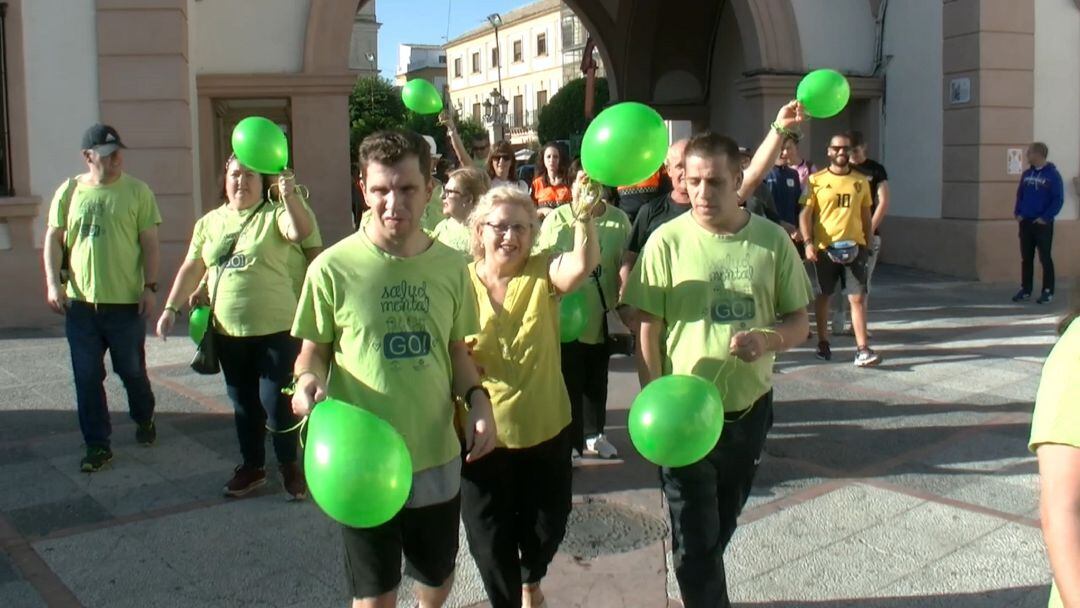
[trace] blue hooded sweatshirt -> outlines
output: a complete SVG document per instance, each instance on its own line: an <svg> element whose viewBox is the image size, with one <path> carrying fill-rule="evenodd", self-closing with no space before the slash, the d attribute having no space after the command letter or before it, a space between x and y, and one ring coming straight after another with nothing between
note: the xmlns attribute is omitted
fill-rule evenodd
<svg viewBox="0 0 1080 608"><path fill-rule="evenodd" d="M1014 214L1026 220L1042 219L1048 223L1053 221L1055 216L1062 210L1064 194L1062 178L1053 163L1047 163L1041 169L1032 166L1024 172L1018 186Z"/></svg>

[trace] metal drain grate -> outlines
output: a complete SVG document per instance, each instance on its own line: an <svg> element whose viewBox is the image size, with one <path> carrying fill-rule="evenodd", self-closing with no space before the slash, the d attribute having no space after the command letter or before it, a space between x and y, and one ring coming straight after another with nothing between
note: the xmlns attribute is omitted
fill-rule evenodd
<svg viewBox="0 0 1080 608"><path fill-rule="evenodd" d="M668 536L669 530L666 520L624 505L595 499L575 505L569 517L566 535L560 546L560 551L580 558L588 559L610 554L624 553L645 547Z"/></svg>

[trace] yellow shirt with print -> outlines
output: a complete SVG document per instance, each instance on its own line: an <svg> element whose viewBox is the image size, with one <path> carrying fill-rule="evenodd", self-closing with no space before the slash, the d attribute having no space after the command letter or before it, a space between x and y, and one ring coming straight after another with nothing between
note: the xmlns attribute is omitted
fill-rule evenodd
<svg viewBox="0 0 1080 608"><path fill-rule="evenodd" d="M1041 444L1058 444L1080 449L1080 379L1080 320L1075 320L1054 347L1044 364L1033 413L1029 448L1033 453ZM1055 583L1051 592L1049 608L1061 608L1063 604Z"/></svg>
<svg viewBox="0 0 1080 608"><path fill-rule="evenodd" d="M140 233L161 223L161 218L154 194L144 182L123 173L113 183L94 186L77 181L68 205L64 203L67 181L54 194L48 214L48 226L65 231L64 246L69 255L70 277L66 287L67 296L73 300L101 304L132 304L138 302L144 290L145 281L142 249L139 239Z"/></svg>
<svg viewBox="0 0 1080 608"><path fill-rule="evenodd" d="M862 219L863 211L871 208L872 201L869 182L863 174L853 170L846 175L837 175L826 169L809 176L805 193L801 204L815 210L814 241L818 248L823 250L837 242L848 240L854 241L863 247L868 246Z"/></svg>
<svg viewBox="0 0 1080 608"><path fill-rule="evenodd" d="M747 225L733 235L717 235L701 227L689 212L661 226L650 236L628 280L623 302L663 320L665 324L662 355L662 374L694 374L715 383L719 389L727 412L744 411L772 388L771 378L775 356L771 353L748 364L729 354L731 336L741 331L773 326L780 317L806 307L812 298L811 286L803 265L789 237L780 227L765 219L750 214Z"/></svg>
<svg viewBox="0 0 1080 608"><path fill-rule="evenodd" d="M214 298L213 309L215 328L225 335L241 337L268 335L290 330L299 294L298 275L306 264L301 245L290 241L284 236L291 225L284 205L266 202L241 210L235 210L224 204L206 214L196 222L187 254L187 259L200 260L208 267L208 293ZM310 247L318 246L322 241L316 229L303 241ZM233 241L237 243L231 257L225 261L221 259ZM241 226L253 213L257 214L241 233Z"/></svg>
<svg viewBox="0 0 1080 608"><path fill-rule="evenodd" d="M628 217L622 210L606 204L604 213L595 220L601 256L601 260L596 273L585 281L578 291L583 294L588 312L587 323L578 341L588 344L602 344L606 338L603 331L604 316L606 312L603 304L607 305L607 310L613 310L618 303L618 273L629 236L631 227ZM556 254L572 250L574 242L574 225L573 212L570 205L560 205L543 222L538 241L540 249ZM599 290L603 288L603 302L602 304Z"/></svg>
<svg viewBox="0 0 1080 608"><path fill-rule="evenodd" d="M388 421L403 436L412 456L414 473L444 465L460 455L460 445L453 426L452 371L448 345L478 331L476 301L463 256L436 241L420 255L402 259L380 250L361 229L323 252L309 266L292 329L293 336L331 346L333 355L328 378L328 396L360 407Z"/></svg>
<svg viewBox="0 0 1080 608"><path fill-rule="evenodd" d="M485 287L477 275L476 263L470 264L469 271L479 303L480 328L473 351L476 362L484 371L483 384L491 394L499 446L511 448L531 447L553 438L570 423L570 402L562 375L558 299L548 277L548 270L551 258L546 255L535 255L530 258L521 274L509 281L501 311L496 311Z"/></svg>

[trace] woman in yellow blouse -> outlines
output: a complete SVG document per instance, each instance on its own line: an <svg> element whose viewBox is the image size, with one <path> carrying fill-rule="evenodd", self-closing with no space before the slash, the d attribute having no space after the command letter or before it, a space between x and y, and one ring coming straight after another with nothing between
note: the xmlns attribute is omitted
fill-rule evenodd
<svg viewBox="0 0 1080 608"><path fill-rule="evenodd" d="M528 194L511 187L497 187L483 196L470 218L474 262L469 268L478 300L481 330L470 341L476 361L484 374L484 387L490 392L498 433L498 447L484 459L464 465L462 473L462 513L471 549L493 608L543 606L540 583L563 537L571 505L571 469L568 427L571 420L570 404L560 368L559 297L578 288L598 264L601 253L591 210L599 201L598 191L583 186L577 207L573 250L557 255L531 255L539 227L536 206Z"/></svg>

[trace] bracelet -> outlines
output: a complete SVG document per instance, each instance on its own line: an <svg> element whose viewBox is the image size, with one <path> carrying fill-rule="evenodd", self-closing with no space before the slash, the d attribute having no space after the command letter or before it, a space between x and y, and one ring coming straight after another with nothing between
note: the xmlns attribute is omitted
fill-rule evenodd
<svg viewBox="0 0 1080 608"><path fill-rule="evenodd" d="M783 127L777 122L773 122L770 126L773 131L782 136L789 136L794 135L794 131L788 129Z"/></svg>
<svg viewBox="0 0 1080 608"><path fill-rule="evenodd" d="M175 314L179 315L181 311L178 308L171 305L165 305L164 310L171 312Z"/></svg>
<svg viewBox="0 0 1080 608"><path fill-rule="evenodd" d="M490 400L490 392L482 385L478 384L469 388L465 393L462 400L466 411L471 411L472 408L471 399L474 393L481 392Z"/></svg>
<svg viewBox="0 0 1080 608"><path fill-rule="evenodd" d="M316 377L317 381L320 379L319 375L308 369L303 369L294 375L290 383L281 389L281 393L288 396L294 395L296 387L302 377L306 374L310 374Z"/></svg>
<svg viewBox="0 0 1080 608"><path fill-rule="evenodd" d="M764 336L766 350L776 352L780 351L784 346L784 339L782 334L772 328L754 328L749 331L752 333L759 333ZM768 336L770 335L774 335L778 337L779 343L776 348L770 348Z"/></svg>

